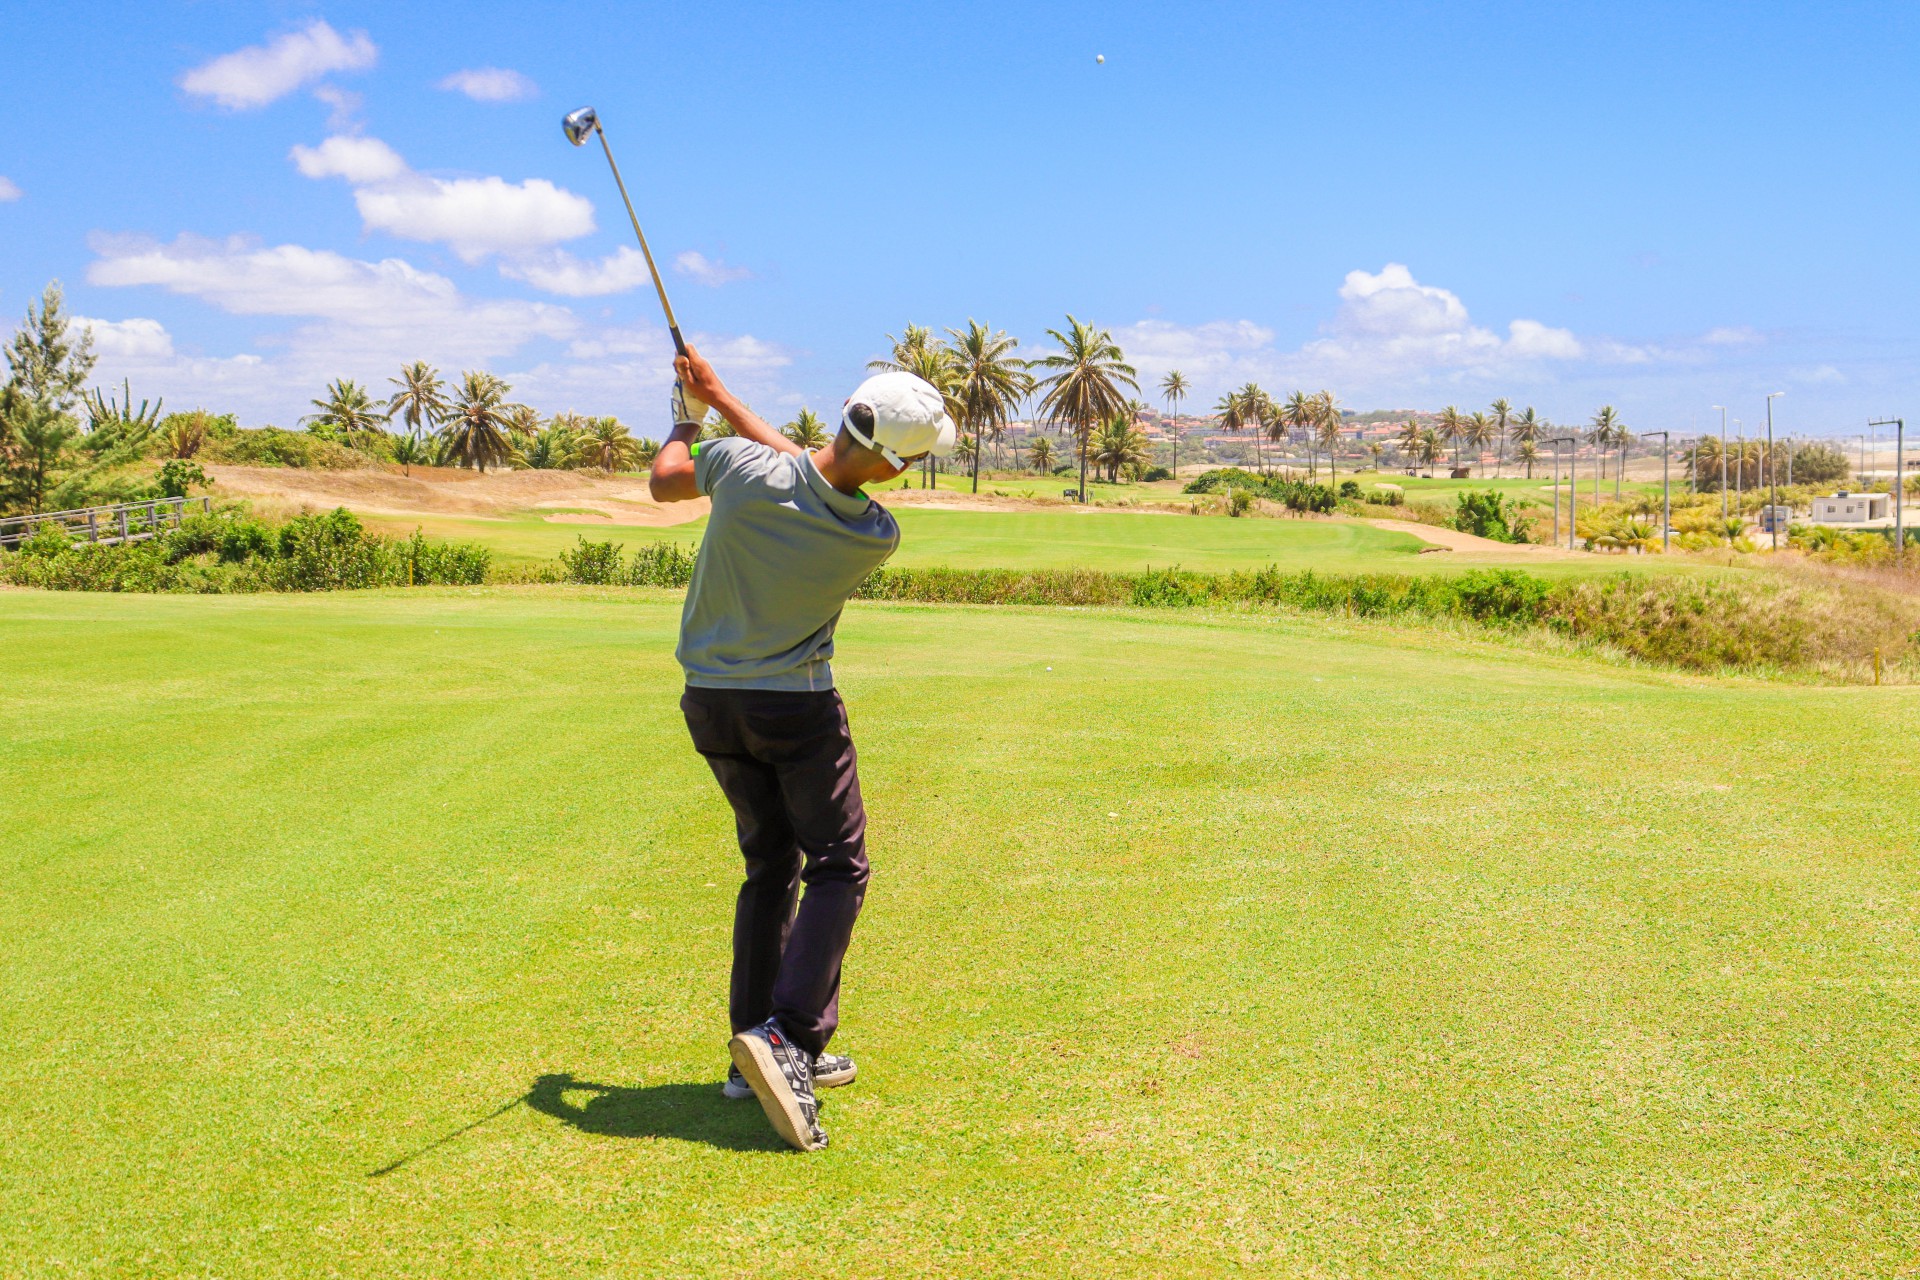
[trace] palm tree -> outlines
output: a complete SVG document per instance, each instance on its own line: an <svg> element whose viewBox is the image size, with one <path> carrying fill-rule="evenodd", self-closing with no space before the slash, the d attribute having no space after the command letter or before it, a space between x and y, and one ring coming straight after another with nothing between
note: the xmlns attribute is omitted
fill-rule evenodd
<svg viewBox="0 0 1920 1280"><path fill-rule="evenodd" d="M1314 398L1301 391L1293 391L1284 404L1277 409L1276 415L1286 428L1310 433L1315 426L1316 418ZM1310 477L1313 473L1313 455L1309 438L1309 461Z"/></svg>
<svg viewBox="0 0 1920 1280"><path fill-rule="evenodd" d="M1511 419L1510 429L1512 438L1516 446L1537 446L1541 431L1549 425L1537 415L1533 407L1529 406ZM1531 479L1531 466L1529 466L1528 479ZM1537 459L1537 447L1532 456Z"/></svg>
<svg viewBox="0 0 1920 1280"><path fill-rule="evenodd" d="M1224 396L1215 407L1221 429L1233 434L1248 429L1254 430L1258 463L1264 470L1264 461L1260 454L1260 435L1270 422L1277 420L1278 413L1267 393L1255 383L1248 382L1239 389Z"/></svg>
<svg viewBox="0 0 1920 1280"><path fill-rule="evenodd" d="M632 437L628 428L612 416L591 418L580 440L580 454L584 465L608 472L639 469L640 455L639 442Z"/></svg>
<svg viewBox="0 0 1920 1280"><path fill-rule="evenodd" d="M1371 458L1371 470L1377 473L1380 469L1380 460L1384 447L1380 442L1368 442L1365 447Z"/></svg>
<svg viewBox="0 0 1920 1280"><path fill-rule="evenodd" d="M1694 490L1699 491L1703 477L1709 477L1715 488L1724 487L1721 478L1725 470L1724 463L1725 456L1716 437L1708 435L1699 439L1688 453L1687 458L1690 470L1694 477Z"/></svg>
<svg viewBox="0 0 1920 1280"><path fill-rule="evenodd" d="M1594 498L1596 505L1600 500L1600 485L1605 466L1605 452L1614 442L1617 433L1625 433L1615 409L1610 405L1604 405L1595 415L1586 437L1589 443L1595 446L1596 460L1594 487Z"/></svg>
<svg viewBox="0 0 1920 1280"><path fill-rule="evenodd" d="M1080 464L1079 501L1086 502L1086 476L1091 438L1097 424L1120 413L1125 406L1121 386L1138 391L1135 369L1124 362L1124 355L1107 330L1094 328L1069 314L1067 331L1047 330L1061 350L1032 361L1030 366L1050 371L1036 384L1047 388L1041 407L1056 421L1066 421L1079 442Z"/></svg>
<svg viewBox="0 0 1920 1280"><path fill-rule="evenodd" d="M410 476L410 465L424 465L429 461L430 453L426 445L417 433L410 432L396 438L391 446L393 460L403 466L403 475Z"/></svg>
<svg viewBox="0 0 1920 1280"><path fill-rule="evenodd" d="M510 386L497 377L484 371L467 371L444 419L440 433L446 445L448 456L460 466L477 468L483 475L489 464L499 466L509 462L513 451L507 432L508 423L517 406L505 402Z"/></svg>
<svg viewBox="0 0 1920 1280"><path fill-rule="evenodd" d="M1505 397L1494 399L1490 407L1492 423L1498 439L1499 450L1496 468L1496 479L1500 477L1503 470L1512 410L1510 403Z"/></svg>
<svg viewBox="0 0 1920 1280"><path fill-rule="evenodd" d="M802 449L811 450L821 448L829 441L822 420L804 405L794 420L782 428L782 434Z"/></svg>
<svg viewBox="0 0 1920 1280"><path fill-rule="evenodd" d="M1044 473L1051 470L1054 462L1054 450L1051 440L1044 435L1036 434L1027 444L1029 466L1033 469Z"/></svg>
<svg viewBox="0 0 1920 1280"><path fill-rule="evenodd" d="M1173 441L1172 465L1171 469L1177 482L1179 431L1177 419L1179 405L1189 393L1189 384L1181 371L1174 369L1168 372L1162 380L1159 388L1169 407L1167 425Z"/></svg>
<svg viewBox="0 0 1920 1280"><path fill-rule="evenodd" d="M966 331L948 330L955 401L961 409L955 423L978 441L982 436L999 440L1018 403L1034 385L1023 360L1011 354L1019 341L1002 331L993 331L970 317ZM980 449L976 446L971 459L972 491L978 493Z"/></svg>
<svg viewBox="0 0 1920 1280"><path fill-rule="evenodd" d="M1337 449L1343 422L1336 398L1331 391L1322 389L1314 398L1314 432L1320 444L1328 453L1330 472L1329 486L1337 483Z"/></svg>
<svg viewBox="0 0 1920 1280"><path fill-rule="evenodd" d="M389 382L397 388L388 401L388 416L398 415L406 423L410 435L418 438L424 431L431 434L449 408L443 383L435 369L423 361L415 361L403 366L400 378L390 378Z"/></svg>
<svg viewBox="0 0 1920 1280"><path fill-rule="evenodd" d="M1394 441L1396 450L1408 458L1417 460L1422 431L1417 419L1409 418L1398 431Z"/></svg>
<svg viewBox="0 0 1920 1280"><path fill-rule="evenodd" d="M1449 405L1444 408L1440 415L1437 431L1441 438L1453 447L1454 453L1454 468L1459 469L1459 447L1466 428L1466 421L1455 406Z"/></svg>
<svg viewBox="0 0 1920 1280"><path fill-rule="evenodd" d="M524 405L515 405L508 417L507 426L510 433L530 438L538 434L541 429L542 421L539 412L530 406Z"/></svg>
<svg viewBox="0 0 1920 1280"><path fill-rule="evenodd" d="M1151 449L1145 434L1128 414L1122 413L1111 418L1097 435L1093 443L1095 461L1107 469L1109 482L1118 484L1122 470L1138 471L1151 462Z"/></svg>
<svg viewBox="0 0 1920 1280"><path fill-rule="evenodd" d="M1415 455L1426 467L1430 478L1435 462L1445 453L1445 444L1438 429L1431 427L1420 429L1415 444Z"/></svg>
<svg viewBox="0 0 1920 1280"><path fill-rule="evenodd" d="M1494 440L1494 427L1492 422L1484 412L1476 412L1467 418L1462 434L1465 443L1475 449L1475 462L1477 463L1487 447Z"/></svg>
<svg viewBox="0 0 1920 1280"><path fill-rule="evenodd" d="M348 447L355 447L357 442L380 430L379 424L387 420L387 415L381 412L370 399L365 389L351 379L335 379L328 385L326 397L309 402L320 412L300 419L313 427L321 427L326 432L337 433Z"/></svg>
<svg viewBox="0 0 1920 1280"><path fill-rule="evenodd" d="M661 442L655 439L642 437L635 440L635 470L650 470L661 448Z"/></svg>
<svg viewBox="0 0 1920 1280"><path fill-rule="evenodd" d="M1532 480L1532 468L1538 457L1537 445L1531 440L1523 440L1518 445L1515 452L1516 460L1522 461L1527 466L1527 479Z"/></svg>

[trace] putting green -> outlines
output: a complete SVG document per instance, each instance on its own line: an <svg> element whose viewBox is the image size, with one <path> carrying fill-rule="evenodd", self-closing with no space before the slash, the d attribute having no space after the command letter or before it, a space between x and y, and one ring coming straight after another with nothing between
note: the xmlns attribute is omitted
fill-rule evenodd
<svg viewBox="0 0 1920 1280"><path fill-rule="evenodd" d="M812 1274L861 1276L1550 1275L1888 1275L1911 1266L1919 1233L1920 919L1912 753L1834 750L1834 723L1889 744L1920 734L1920 690L1819 690L1652 675L1424 631L1245 615L850 606L838 661L861 746L876 876L847 970L843 1038L862 1075L826 1105L833 1149L805 1157L779 1150L756 1107L721 1099L732 823L677 719L673 599L656 594L476 589L299 597L129 597L0 592L8 696L0 704L0 1090L0 1207L7 1275L735 1276L791 1260Z"/></svg>

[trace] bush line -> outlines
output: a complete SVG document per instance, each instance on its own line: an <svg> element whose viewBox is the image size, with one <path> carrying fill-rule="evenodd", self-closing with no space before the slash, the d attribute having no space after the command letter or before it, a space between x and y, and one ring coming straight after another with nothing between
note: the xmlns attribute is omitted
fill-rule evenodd
<svg viewBox="0 0 1920 1280"><path fill-rule="evenodd" d="M1920 643L1920 606L1909 597L1856 584L1804 581L1760 573L1733 579L1623 572L1604 578L1549 582L1518 569L1477 569L1458 574L1336 574L1264 570L1203 573L1171 568L1140 572L882 567L868 576L853 593L858 600L943 604L1161 608L1266 607L1361 618L1458 620L1501 632L1541 631L1599 645L1648 663L1691 670L1820 671L1851 676L1879 656L1889 666L1905 663ZM697 555L676 542L646 542L629 558L617 544L580 540L553 565L496 572L485 547L373 535L344 510L271 525L233 514L195 517L151 541L123 546L72 544L61 534L45 531L13 554L0 554L0 581L49 589L151 592L317 591L368 587L522 581L684 589L692 578Z"/></svg>

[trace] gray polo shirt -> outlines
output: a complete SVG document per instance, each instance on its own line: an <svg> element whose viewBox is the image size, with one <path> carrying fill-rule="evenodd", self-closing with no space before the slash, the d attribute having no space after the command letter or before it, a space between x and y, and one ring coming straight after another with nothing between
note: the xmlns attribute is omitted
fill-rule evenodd
<svg viewBox="0 0 1920 1280"><path fill-rule="evenodd" d="M830 665L834 631L847 598L868 574L890 557L899 544L899 527L886 509L870 499L845 495L828 484L807 453L787 454L738 436L701 443L694 458L697 488L712 499L711 513L685 601L677 656L692 687L822 691L834 687Z"/></svg>

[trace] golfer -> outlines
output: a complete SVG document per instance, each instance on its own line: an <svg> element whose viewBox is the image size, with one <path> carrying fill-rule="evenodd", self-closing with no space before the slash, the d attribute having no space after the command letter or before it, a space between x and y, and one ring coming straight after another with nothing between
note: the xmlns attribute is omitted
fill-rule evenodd
<svg viewBox="0 0 1920 1280"><path fill-rule="evenodd" d="M829 1141L818 1117L817 1088L847 1084L856 1076L852 1059L826 1052L837 1025L842 964L869 880L864 813L848 719L830 668L835 628L848 596L898 547L899 528L889 512L862 492L862 485L892 479L920 457L951 452L956 430L935 387L910 373L888 372L869 378L847 399L835 439L809 453L767 425L727 390L708 363L690 346L675 362L674 426L652 465L650 493L663 503L710 496L712 509L684 605L677 655L687 682L681 705L694 747L705 758L733 809L746 874L735 907L730 1005L732 1070L724 1087L728 1097L756 1096L781 1137L801 1151L819 1150ZM709 405L732 425L737 436L695 443Z"/></svg>

